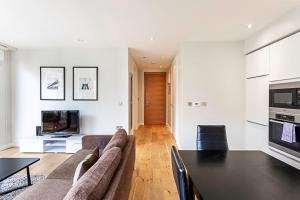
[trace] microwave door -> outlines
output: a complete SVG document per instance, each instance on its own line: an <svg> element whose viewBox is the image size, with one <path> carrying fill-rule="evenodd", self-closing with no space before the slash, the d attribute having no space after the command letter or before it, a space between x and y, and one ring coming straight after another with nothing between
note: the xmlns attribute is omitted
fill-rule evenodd
<svg viewBox="0 0 300 200"><path fill-rule="evenodd" d="M277 89L275 90L270 90L270 105L271 107L284 108L295 108L297 105L297 90L295 89Z"/></svg>

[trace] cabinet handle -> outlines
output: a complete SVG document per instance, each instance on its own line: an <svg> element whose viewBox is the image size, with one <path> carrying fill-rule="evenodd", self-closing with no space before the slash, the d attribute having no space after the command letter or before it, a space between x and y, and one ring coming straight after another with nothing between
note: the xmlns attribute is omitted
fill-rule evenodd
<svg viewBox="0 0 300 200"><path fill-rule="evenodd" d="M267 128L267 125L260 123L249 120L246 121L253 124L261 125L262 126L266 126Z"/></svg>

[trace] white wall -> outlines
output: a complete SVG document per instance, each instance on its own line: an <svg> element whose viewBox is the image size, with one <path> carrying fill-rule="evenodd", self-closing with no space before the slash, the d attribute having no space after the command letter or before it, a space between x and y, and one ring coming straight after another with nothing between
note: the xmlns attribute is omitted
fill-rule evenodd
<svg viewBox="0 0 300 200"><path fill-rule="evenodd" d="M81 113L81 131L85 134L113 134L119 124L128 130L128 49L123 49L39 49L29 50L25 49L16 51L12 55L12 91L13 107L12 111L13 125L13 139L17 144L21 137L31 136L35 135L35 126L40 125L41 119L40 114L41 110L62 109L78 109ZM72 66L99 66L99 101L72 101ZM41 101L39 89L40 73L40 66L66 66L66 101Z"/></svg>
<svg viewBox="0 0 300 200"><path fill-rule="evenodd" d="M228 141L230 149L244 149L244 108L245 104L244 91L244 79L245 67L242 42L197 42L193 43L186 43L181 46L176 62L176 70L178 74L177 78L176 119L176 130L175 137L180 148L187 149L196 149L196 126L202 124L207 125L222 124L226 125ZM190 107L186 104L191 101L207 102L207 107Z"/></svg>
<svg viewBox="0 0 300 200"><path fill-rule="evenodd" d="M143 104L144 98L144 73L140 68L138 71L138 123L139 125L143 125L144 123L144 102Z"/></svg>
<svg viewBox="0 0 300 200"><path fill-rule="evenodd" d="M178 56L176 56L172 62L169 73L170 73L171 91L171 95L170 110L170 122L171 130L174 135L176 135L176 103L177 89L178 89L176 79L177 81L177 76L178 74L176 70L177 70L176 64L177 66L178 62Z"/></svg>
<svg viewBox="0 0 300 200"><path fill-rule="evenodd" d="M171 91L169 91L169 85L171 85L171 69L169 69L166 73L166 123L169 128L172 129L171 124L172 126L171 109L171 105L172 101L171 96L172 98L171 93Z"/></svg>
<svg viewBox="0 0 300 200"><path fill-rule="evenodd" d="M129 55L128 62L129 60L128 66L129 64L129 82L130 80L130 76L134 77L133 78L132 93L133 98L132 99L132 110L128 112L132 112L133 127L131 128L136 129L137 129L139 124L138 119L138 81L139 73L138 67L135 62L131 55L129 53L128 57ZM129 94L130 96L130 92L129 90ZM130 82L129 85L130 87ZM129 98L130 100L130 97ZM130 113L129 114L130 116Z"/></svg>
<svg viewBox="0 0 300 200"><path fill-rule="evenodd" d="M296 31L300 31L300 8L296 8L293 12L290 12L284 16L283 16L276 20L271 24L267 27L252 36L245 41L245 51L246 53L250 52L270 43L288 35Z"/></svg>
<svg viewBox="0 0 300 200"><path fill-rule="evenodd" d="M11 93L10 74L11 73L10 66L10 53L9 51L5 51L0 49L0 150L10 147L12 142L11 131Z"/></svg>

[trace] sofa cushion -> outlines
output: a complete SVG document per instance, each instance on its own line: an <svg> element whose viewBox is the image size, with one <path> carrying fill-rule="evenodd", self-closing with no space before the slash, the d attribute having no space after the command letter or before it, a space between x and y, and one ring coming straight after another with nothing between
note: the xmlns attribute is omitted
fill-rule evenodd
<svg viewBox="0 0 300 200"><path fill-rule="evenodd" d="M129 135L128 137L128 141L126 145L126 146L122 152L122 159L114 176L110 183L109 187L106 192L105 195L102 199L103 200L128 200L132 184L132 177L134 169L135 161L135 136L133 135Z"/></svg>
<svg viewBox="0 0 300 200"><path fill-rule="evenodd" d="M72 182L76 168L78 165L87 155L92 153L92 150L80 150L75 154L73 155L56 168L47 178L48 179L70 179L71 181Z"/></svg>
<svg viewBox="0 0 300 200"><path fill-rule="evenodd" d="M14 199L15 200L62 200L68 192L70 189L72 185L72 180L60 179L46 179L44 180L39 182L29 187L23 192Z"/></svg>
<svg viewBox="0 0 300 200"><path fill-rule="evenodd" d="M89 170L90 167L96 163L99 158L99 147L97 147L93 150L92 154L88 154L84 159L84 160L79 163L75 171L73 179L73 186L77 181L85 172Z"/></svg>
<svg viewBox="0 0 300 200"><path fill-rule="evenodd" d="M121 158L121 149L117 147L114 147L109 150L103 153L99 160L83 175L70 190L64 199L65 200L101 200L104 195L117 168L120 162Z"/></svg>
<svg viewBox="0 0 300 200"><path fill-rule="evenodd" d="M126 131L123 129L119 129L113 136L109 143L106 146L103 151L104 152L114 147L119 147L122 151L123 149L126 145L128 139Z"/></svg>

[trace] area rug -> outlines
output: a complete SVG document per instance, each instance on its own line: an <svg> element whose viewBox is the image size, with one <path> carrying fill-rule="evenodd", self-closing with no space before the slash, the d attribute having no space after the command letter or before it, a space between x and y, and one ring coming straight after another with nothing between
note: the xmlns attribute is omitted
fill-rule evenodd
<svg viewBox="0 0 300 200"><path fill-rule="evenodd" d="M13 188L29 184L27 182L27 176L17 175L15 175L1 182L0 183L0 192L6 191ZM0 200L11 200L13 199L22 192L28 188L29 187L25 187L25 188L20 189L9 193L4 195L0 195ZM31 177L31 181L33 185L38 182L44 179L45 179L45 177L41 175L32 175Z"/></svg>

